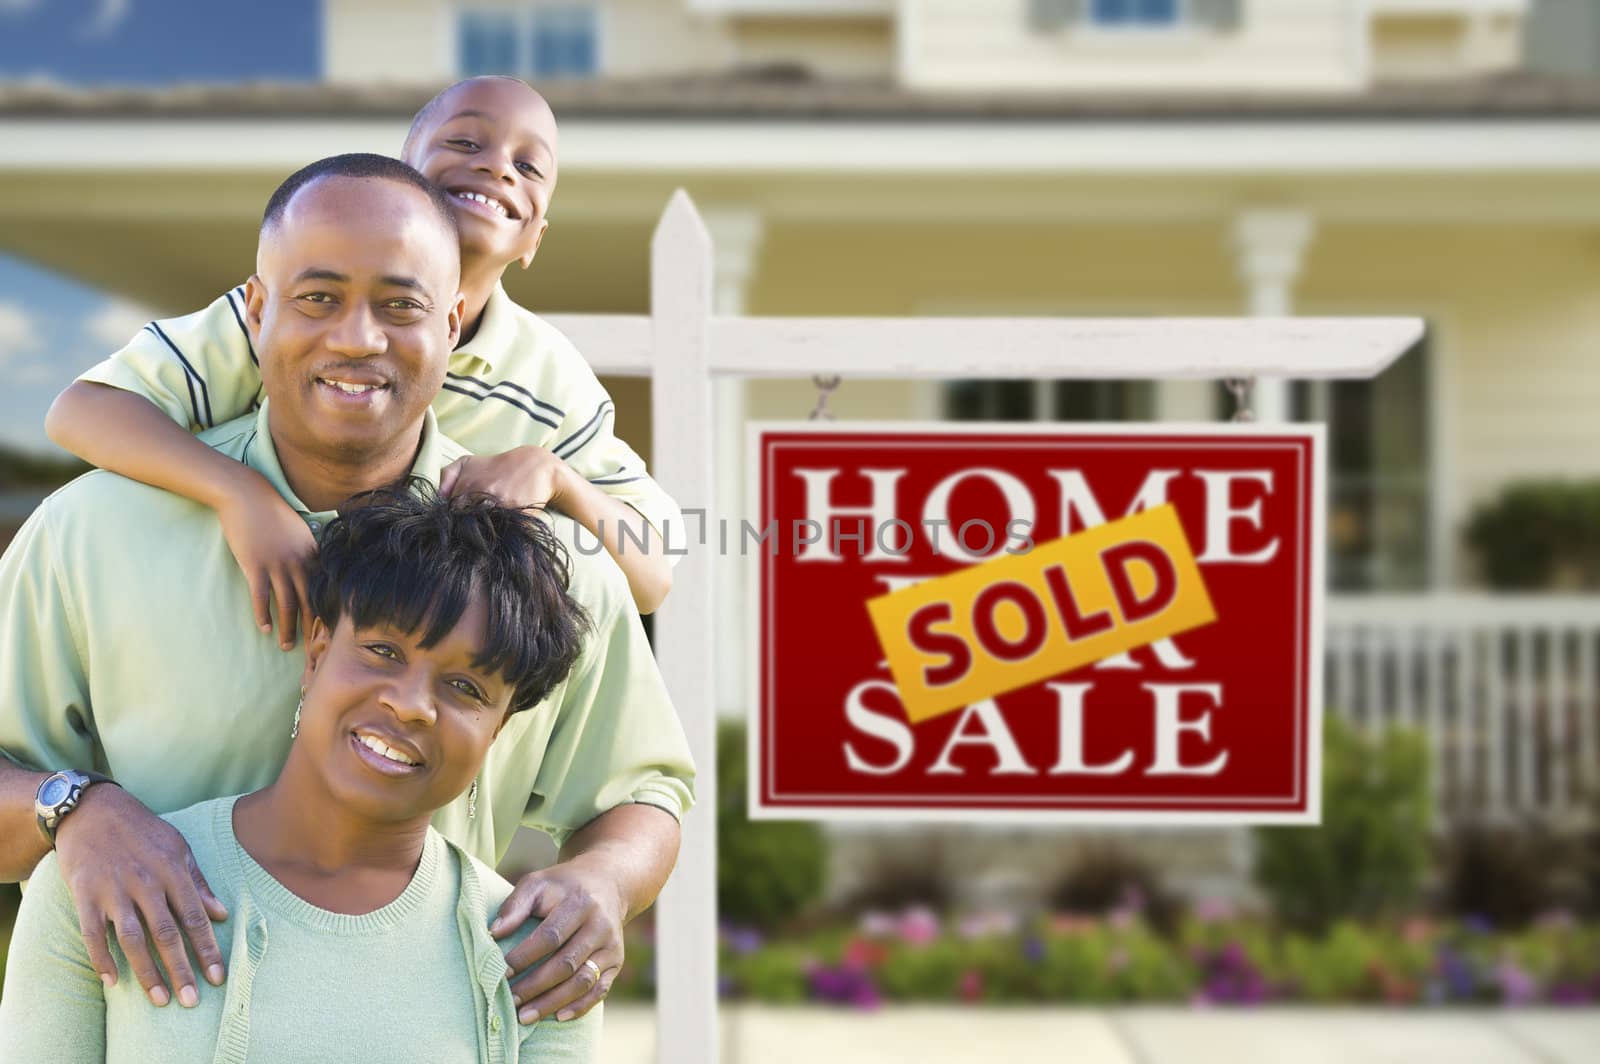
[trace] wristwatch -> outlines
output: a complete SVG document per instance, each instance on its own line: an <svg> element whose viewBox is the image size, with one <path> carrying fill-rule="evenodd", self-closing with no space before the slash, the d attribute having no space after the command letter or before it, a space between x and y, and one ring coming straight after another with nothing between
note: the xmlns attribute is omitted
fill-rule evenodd
<svg viewBox="0 0 1600 1064"><path fill-rule="evenodd" d="M62 819L78 807L84 792L91 784L116 782L109 777L97 773L68 769L49 775L40 785L36 794L35 809L38 828L53 848L56 834Z"/></svg>

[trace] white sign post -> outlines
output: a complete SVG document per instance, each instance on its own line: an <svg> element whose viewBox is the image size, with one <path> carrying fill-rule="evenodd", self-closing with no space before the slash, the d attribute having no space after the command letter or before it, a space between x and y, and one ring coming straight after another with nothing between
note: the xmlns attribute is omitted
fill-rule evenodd
<svg viewBox="0 0 1600 1064"><path fill-rule="evenodd" d="M652 241L652 303L650 316L552 315L550 321L570 336L600 374L652 377L652 464L656 478L686 511L689 552L675 569L673 590L656 618L656 650L662 673L682 719L698 769L696 805L685 820L679 863L657 906L658 1064L714 1064L718 1059L716 952L715 725L713 552L719 515L715 502L713 376L787 377L837 373L846 377L948 379L971 378L1372 378L1419 340L1425 328L1418 318L1218 318L1196 319L722 318L711 315L714 270L712 241L689 196L679 189L663 212Z"/></svg>

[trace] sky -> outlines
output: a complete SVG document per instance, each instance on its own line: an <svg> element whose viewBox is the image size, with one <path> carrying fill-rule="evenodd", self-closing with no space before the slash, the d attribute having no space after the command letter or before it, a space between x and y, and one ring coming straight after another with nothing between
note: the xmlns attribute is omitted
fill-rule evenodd
<svg viewBox="0 0 1600 1064"><path fill-rule="evenodd" d="M71 85L162 85L192 82L287 81L316 79L320 68L320 0L0 0L0 83L45 79ZM43 432L43 417L51 399L79 372L121 347L150 317L145 310L6 254L4 232L0 229L0 441L41 451L52 450Z"/></svg>

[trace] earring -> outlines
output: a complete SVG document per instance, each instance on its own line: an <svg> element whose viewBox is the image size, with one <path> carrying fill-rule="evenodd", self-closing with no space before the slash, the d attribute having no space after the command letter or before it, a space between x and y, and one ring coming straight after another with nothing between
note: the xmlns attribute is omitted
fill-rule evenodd
<svg viewBox="0 0 1600 1064"><path fill-rule="evenodd" d="M475 777L470 787L468 793L468 815L469 819L475 819L478 794L478 781Z"/></svg>
<svg viewBox="0 0 1600 1064"><path fill-rule="evenodd" d="M304 691L302 691L300 699L295 710L291 735L291 740L297 738L300 724L301 712L303 708L304 696Z"/></svg>

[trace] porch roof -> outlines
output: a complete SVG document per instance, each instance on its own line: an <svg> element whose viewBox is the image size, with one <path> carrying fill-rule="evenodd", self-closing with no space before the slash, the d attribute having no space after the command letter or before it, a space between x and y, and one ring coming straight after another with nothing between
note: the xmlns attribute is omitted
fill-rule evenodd
<svg viewBox="0 0 1600 1064"><path fill-rule="evenodd" d="M1302 122L1351 120L1570 119L1600 118L1600 81L1526 73L1450 81L1380 83L1361 93L1318 95L1279 93L1036 93L910 90L885 79L820 79L801 68L776 66L721 73L664 77L554 80L539 83L557 113L568 119L635 119L904 121L997 120L1091 122L1247 120ZM234 85L188 85L166 88L90 88L29 81L0 84L0 118L181 118L258 117L349 120L409 117L439 86L435 84L344 85L319 83L257 83Z"/></svg>

